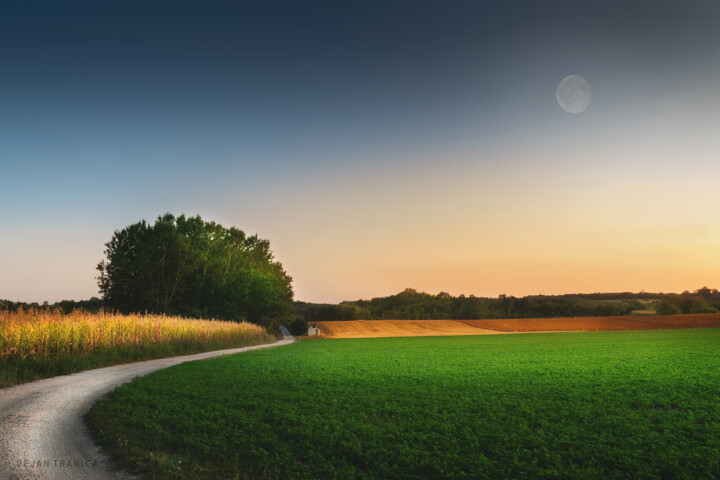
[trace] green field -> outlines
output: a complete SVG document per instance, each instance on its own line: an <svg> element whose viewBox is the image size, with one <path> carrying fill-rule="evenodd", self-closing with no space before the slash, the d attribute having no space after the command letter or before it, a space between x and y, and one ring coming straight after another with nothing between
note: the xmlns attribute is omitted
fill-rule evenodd
<svg viewBox="0 0 720 480"><path fill-rule="evenodd" d="M122 387L95 406L87 417L94 435L126 470L149 472L147 478L207 479L236 478L374 478L410 479L427 478L523 478L720 479L720 329L697 329L693 330L570 333L480 336L298 341L292 345L179 365L138 379Z"/></svg>

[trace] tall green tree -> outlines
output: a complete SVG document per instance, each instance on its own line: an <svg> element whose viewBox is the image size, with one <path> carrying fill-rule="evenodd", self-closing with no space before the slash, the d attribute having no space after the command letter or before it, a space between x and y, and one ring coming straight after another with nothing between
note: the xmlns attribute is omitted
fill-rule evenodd
<svg viewBox="0 0 720 480"><path fill-rule="evenodd" d="M143 220L116 232L106 246L106 259L100 262L98 282L106 306L124 312L144 311L200 317L251 321L274 330L280 322L286 323L294 319L291 280L279 262L275 261L268 241L251 236L234 227L227 228L214 222L205 222L200 216L189 217L167 214L158 218L152 226Z"/></svg>

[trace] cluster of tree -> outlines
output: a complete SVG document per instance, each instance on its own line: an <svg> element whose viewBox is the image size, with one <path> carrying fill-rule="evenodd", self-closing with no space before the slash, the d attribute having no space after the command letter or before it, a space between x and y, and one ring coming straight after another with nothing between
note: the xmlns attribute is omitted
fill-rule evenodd
<svg viewBox="0 0 720 480"><path fill-rule="evenodd" d="M82 310L93 313L100 311L103 307L103 300L97 297L93 297L88 300L74 301L76 300L64 300L51 304L46 301L41 304L37 302L25 303L27 302L16 302L0 299L0 309L6 309L12 312L22 309L26 311L30 309L48 309L52 311L58 310L64 313L70 313L74 310Z"/></svg>
<svg viewBox="0 0 720 480"><path fill-rule="evenodd" d="M717 313L720 309L720 294L716 289L711 290L704 287L692 293L686 291L679 295L669 295L662 299L656 306L656 313L664 315L678 314L711 313Z"/></svg>
<svg viewBox="0 0 720 480"><path fill-rule="evenodd" d="M691 293L686 291L681 294L684 296L696 296L700 297L704 300L709 303L720 303L720 291L717 289L711 289L705 286Z"/></svg>
<svg viewBox="0 0 720 480"><path fill-rule="evenodd" d="M296 314L303 317L308 322L346 320L352 320L367 319L371 314L369 310L358 306L346 303L336 304L317 304L302 302L294 302Z"/></svg>
<svg viewBox="0 0 720 480"><path fill-rule="evenodd" d="M376 319L467 319L500 318L521 318L567 316L590 316L623 315L642 307L636 299L602 300L591 300L572 295L552 296L529 296L520 298L502 295L497 298L486 298L462 295L455 297L445 292L433 295L411 289L407 289L397 295L342 303L366 309L371 314L365 318Z"/></svg>
<svg viewBox="0 0 720 480"><path fill-rule="evenodd" d="M337 305L300 303L295 304L298 322L363 319L473 319L496 318L524 318L628 315L637 310L645 310L649 307L639 300L657 300L658 313L711 313L720 310L720 292L704 287L692 293L674 294L639 292L572 294L552 296L541 295L520 297L501 295L495 298L468 296L462 295L455 297L444 292L434 295L409 289L394 295L367 300L347 301Z"/></svg>
<svg viewBox="0 0 720 480"><path fill-rule="evenodd" d="M291 333L297 335L301 335L305 334L309 323L321 321L331 321L354 320L367 319L371 318L371 314L369 310L355 305L345 303L337 304L318 304L303 302L294 302L295 314L295 318L293 322L290 326Z"/></svg>
<svg viewBox="0 0 720 480"><path fill-rule="evenodd" d="M610 316L627 315L634 311L643 309L643 305L637 299L591 300L577 296L564 296L559 297L537 296L531 296L520 298L509 297L499 298L500 310L507 317L531 318L546 317L574 317L597 316Z"/></svg>
<svg viewBox="0 0 720 480"><path fill-rule="evenodd" d="M106 258L97 267L100 273L98 281L106 307L125 313L142 312L173 314L199 318L212 318L240 321L246 320L266 327L275 332L280 323L289 323L293 318L291 278L287 275L280 263L274 260L268 241L251 236L234 227L226 228L214 222L203 221L200 216L189 217L166 214L151 224L142 221L115 232L105 251Z"/></svg>
<svg viewBox="0 0 720 480"><path fill-rule="evenodd" d="M579 298L589 300L652 300L664 298L667 294L663 293L654 293L642 291L637 293L631 292L601 293L582 293L558 295L561 297L568 297Z"/></svg>

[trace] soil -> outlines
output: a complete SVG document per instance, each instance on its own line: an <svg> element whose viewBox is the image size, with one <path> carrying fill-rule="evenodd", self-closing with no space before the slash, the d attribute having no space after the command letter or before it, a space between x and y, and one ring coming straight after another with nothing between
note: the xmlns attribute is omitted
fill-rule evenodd
<svg viewBox="0 0 720 480"><path fill-rule="evenodd" d="M720 314L695 314L693 315L654 315L603 317L578 317L556 318L522 319L454 320L370 320L315 322L322 333L318 336L301 338L364 338L430 336L478 335L510 333L586 331L647 330L697 328L720 328Z"/></svg>

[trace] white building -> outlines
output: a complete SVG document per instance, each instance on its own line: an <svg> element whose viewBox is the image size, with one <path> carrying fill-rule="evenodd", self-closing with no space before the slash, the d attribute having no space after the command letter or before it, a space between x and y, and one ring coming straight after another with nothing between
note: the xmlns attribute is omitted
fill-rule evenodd
<svg viewBox="0 0 720 480"><path fill-rule="evenodd" d="M314 324L309 324L308 326L308 330L307 335L310 336L316 336L320 334L320 331L318 327Z"/></svg>

